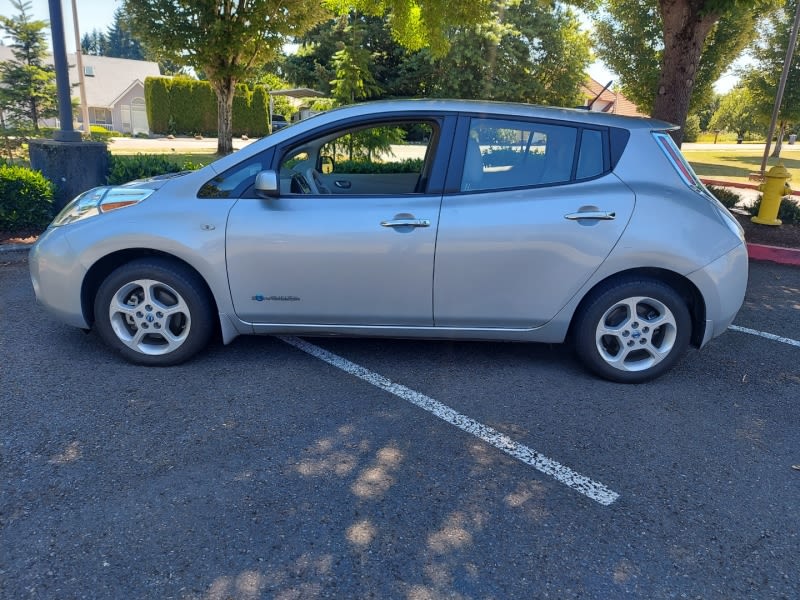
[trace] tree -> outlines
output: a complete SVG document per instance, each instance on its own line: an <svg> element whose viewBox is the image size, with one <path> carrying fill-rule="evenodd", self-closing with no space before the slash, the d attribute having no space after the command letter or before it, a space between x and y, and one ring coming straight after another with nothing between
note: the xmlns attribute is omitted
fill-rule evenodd
<svg viewBox="0 0 800 600"><path fill-rule="evenodd" d="M409 51L392 38L387 17L351 13L345 18L340 17L320 23L299 39L300 45L297 52L286 58L284 65L286 78L294 83L313 88L330 95L332 89L331 82L337 78L333 57L340 50L353 42L349 27L356 27L361 39L360 46L370 54L367 63L372 79L380 86L380 91L372 89L372 98L410 97L428 94L425 85L429 80L432 66L429 54Z"/></svg>
<svg viewBox="0 0 800 600"><path fill-rule="evenodd" d="M139 39L133 35L128 16L121 7L115 10L113 23L108 29L105 39L106 48L103 55L112 57L136 60L145 60L145 51Z"/></svg>
<svg viewBox="0 0 800 600"><path fill-rule="evenodd" d="M84 34L81 39L81 50L84 55L105 56L107 55L107 51L108 41L105 34L96 28L91 31Z"/></svg>
<svg viewBox="0 0 800 600"><path fill-rule="evenodd" d="M712 84L755 36L755 23L760 13L767 7L774 4L774 0L643 0L637 3L626 0L599 0L600 9L594 12L597 23L597 50L600 57L622 77L622 91L654 117L683 126L694 98L710 93ZM683 139L680 131L674 134L678 143ZM596 4L589 0L582 4Z"/></svg>
<svg viewBox="0 0 800 600"><path fill-rule="evenodd" d="M751 92L759 112L764 119L769 122L774 106L778 86L785 60L798 0L786 0L784 5L762 20L759 28L762 33L752 52L754 64L744 75L744 79ZM800 123L800 57L795 49L779 112L779 127L777 141L771 157L780 157L783 136L789 123Z"/></svg>
<svg viewBox="0 0 800 600"><path fill-rule="evenodd" d="M389 16L376 17L359 15L356 22L362 41L359 46L370 55L362 54L361 59L382 91L372 88L370 98L421 96L475 98L566 105L574 105L580 101L579 89L589 60L588 37L580 31L579 22L572 11L550 0L494 0L492 12L480 23L471 25L454 25L446 31L446 53L436 58L428 48L411 52L389 36L391 26ZM339 80L331 57L351 44L352 37L342 18L317 26L302 38L300 50L286 61L287 76L295 82L329 92L329 82Z"/></svg>
<svg viewBox="0 0 800 600"><path fill-rule="evenodd" d="M742 85L734 88L721 98L719 105L709 124L710 129L732 131L736 133L739 138L743 139L747 133L762 130L764 126L764 118L760 111L751 91L746 87Z"/></svg>
<svg viewBox="0 0 800 600"><path fill-rule="evenodd" d="M12 40L11 46L14 60L0 63L0 109L4 114L5 122L21 130L31 129L35 132L39 131L38 123L40 119L57 115L56 92L53 67L43 64L46 53L45 31L48 27L47 22L42 20L32 20L28 12L31 8L31 3L20 0L11 0L11 4L19 13L13 17L0 16L0 27Z"/></svg>
<svg viewBox="0 0 800 600"><path fill-rule="evenodd" d="M486 21L473 26L455 28L450 35L450 49L444 57L434 62L434 72L430 86L432 95L443 97L476 98L495 100L527 102L570 106L580 103L580 91L590 59L588 35L582 32L577 18L571 10L549 0L507 0L494 2L492 13Z"/></svg>
<svg viewBox="0 0 800 600"><path fill-rule="evenodd" d="M179 0L123 0L123 7L129 16L132 29L158 57L188 64L204 73L213 87L217 98L218 124L218 154L227 154L233 151L231 125L233 101L236 84L255 75L259 67L275 57L289 36L300 36L310 27L324 18L325 13L318 0L296 0L289 5L282 0L199 0L191 2Z"/></svg>
<svg viewBox="0 0 800 600"><path fill-rule="evenodd" d="M333 65L335 69L335 78L330 81L332 94L339 104L346 104L369 98L379 94L381 90L370 70L371 55L368 49L363 46L363 31L358 17L356 13L349 17L344 32L350 39L338 44L339 48L332 58Z"/></svg>

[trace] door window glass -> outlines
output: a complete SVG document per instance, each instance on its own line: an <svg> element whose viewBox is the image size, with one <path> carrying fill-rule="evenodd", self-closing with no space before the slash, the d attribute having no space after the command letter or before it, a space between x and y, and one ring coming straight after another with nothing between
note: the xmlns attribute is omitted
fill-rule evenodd
<svg viewBox="0 0 800 600"><path fill-rule="evenodd" d="M573 168L579 131L576 127L508 120L472 118L467 144L460 191L503 189L569 182L573 177ZM603 169L602 135L599 131L585 130L583 138L577 176L581 178L598 175Z"/></svg>
<svg viewBox="0 0 800 600"><path fill-rule="evenodd" d="M360 128L330 133L320 138L306 141L285 153L280 164L281 194L399 195L425 192L431 154L429 150L435 140L437 129L432 123L400 121L380 123Z"/></svg>

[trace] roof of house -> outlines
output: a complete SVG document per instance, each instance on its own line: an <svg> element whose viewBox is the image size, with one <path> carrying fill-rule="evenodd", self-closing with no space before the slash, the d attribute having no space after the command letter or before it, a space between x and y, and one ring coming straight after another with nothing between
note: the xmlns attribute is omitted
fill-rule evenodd
<svg viewBox="0 0 800 600"><path fill-rule="evenodd" d="M587 99L587 103L598 97L596 101L602 105L601 111L628 116L634 116L645 117L649 116L639 111L637 106L620 92L617 92L610 88L603 90L605 86L592 78L587 76L586 82L583 85L584 94Z"/></svg>
<svg viewBox="0 0 800 600"><path fill-rule="evenodd" d="M85 72L89 68L94 71L94 76L85 76L87 102L89 106L110 108L136 81L144 82L145 78L151 76L161 76L158 64L154 62L133 60L91 55L81 55ZM74 85L78 83L77 58L75 53L69 53L67 57L70 81ZM13 60L12 48L6 46L0 46L0 61ZM72 91L72 96L79 96L79 91L76 86ZM48 56L45 62L52 64L52 57Z"/></svg>
<svg viewBox="0 0 800 600"><path fill-rule="evenodd" d="M145 77L160 76L159 66L155 62L124 59L90 55L81 55L84 68L87 99L88 106L110 107L137 81L144 83ZM76 60L76 54L68 54L68 61L70 65L70 80L73 84L78 82ZM95 72L93 76L89 76L85 73L91 69ZM80 94L76 87L74 95Z"/></svg>

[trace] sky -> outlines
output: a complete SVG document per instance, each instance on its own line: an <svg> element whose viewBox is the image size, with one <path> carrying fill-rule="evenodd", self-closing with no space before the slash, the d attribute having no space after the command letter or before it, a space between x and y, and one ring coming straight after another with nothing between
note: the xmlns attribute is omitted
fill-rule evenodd
<svg viewBox="0 0 800 600"><path fill-rule="evenodd" d="M122 4L117 0L76 0L81 35L96 28L105 31L112 22L114 12ZM63 13L67 52L75 52L75 40L72 10L72 0L61 0L61 4ZM34 19L50 21L49 6L48 0L30 0L32 9L31 13ZM18 12L13 8L10 0L0 0L0 15L11 16ZM52 43L48 35L48 45Z"/></svg>
<svg viewBox="0 0 800 600"><path fill-rule="evenodd" d="M78 16L81 35L94 29L104 31L112 24L114 11L121 5L120 0L76 0ZM72 11L72 0L61 0L64 21L67 52L75 52L75 40ZM616 84L619 78L600 61L595 61L588 70L590 76L603 85L613 80ZM50 20L48 0L30 0L32 5L32 16L37 19ZM715 85L716 92L725 93L737 82L736 76L728 75L721 78ZM0 14L10 16L16 12L13 8L10 0L0 0Z"/></svg>

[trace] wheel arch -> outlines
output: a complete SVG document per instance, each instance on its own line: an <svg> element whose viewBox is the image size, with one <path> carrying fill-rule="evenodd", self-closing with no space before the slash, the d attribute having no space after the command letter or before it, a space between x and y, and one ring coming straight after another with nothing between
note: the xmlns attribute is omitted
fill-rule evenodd
<svg viewBox="0 0 800 600"><path fill-rule="evenodd" d="M102 282L117 268L140 258L161 258L185 268L192 272L203 286L204 291L212 305L215 314L219 314L216 299L210 287L205 279L197 269L189 263L172 254L156 250L144 248L133 248L116 251L103 257L94 263L87 272L84 278L81 289L81 307L85 320L91 327L94 323L94 312L93 308L96 295ZM220 326L218 320L215 324L215 330L219 332Z"/></svg>
<svg viewBox="0 0 800 600"><path fill-rule="evenodd" d="M687 278L671 270L651 267L643 267L622 271L609 276L597 282L582 298L572 315L568 332L568 339L573 339L575 322L597 290L608 283L620 280L636 278L647 278L662 282L673 288L685 301L691 317L692 325L691 345L697 347L701 345L704 338L706 323L706 306L705 301L699 289Z"/></svg>

